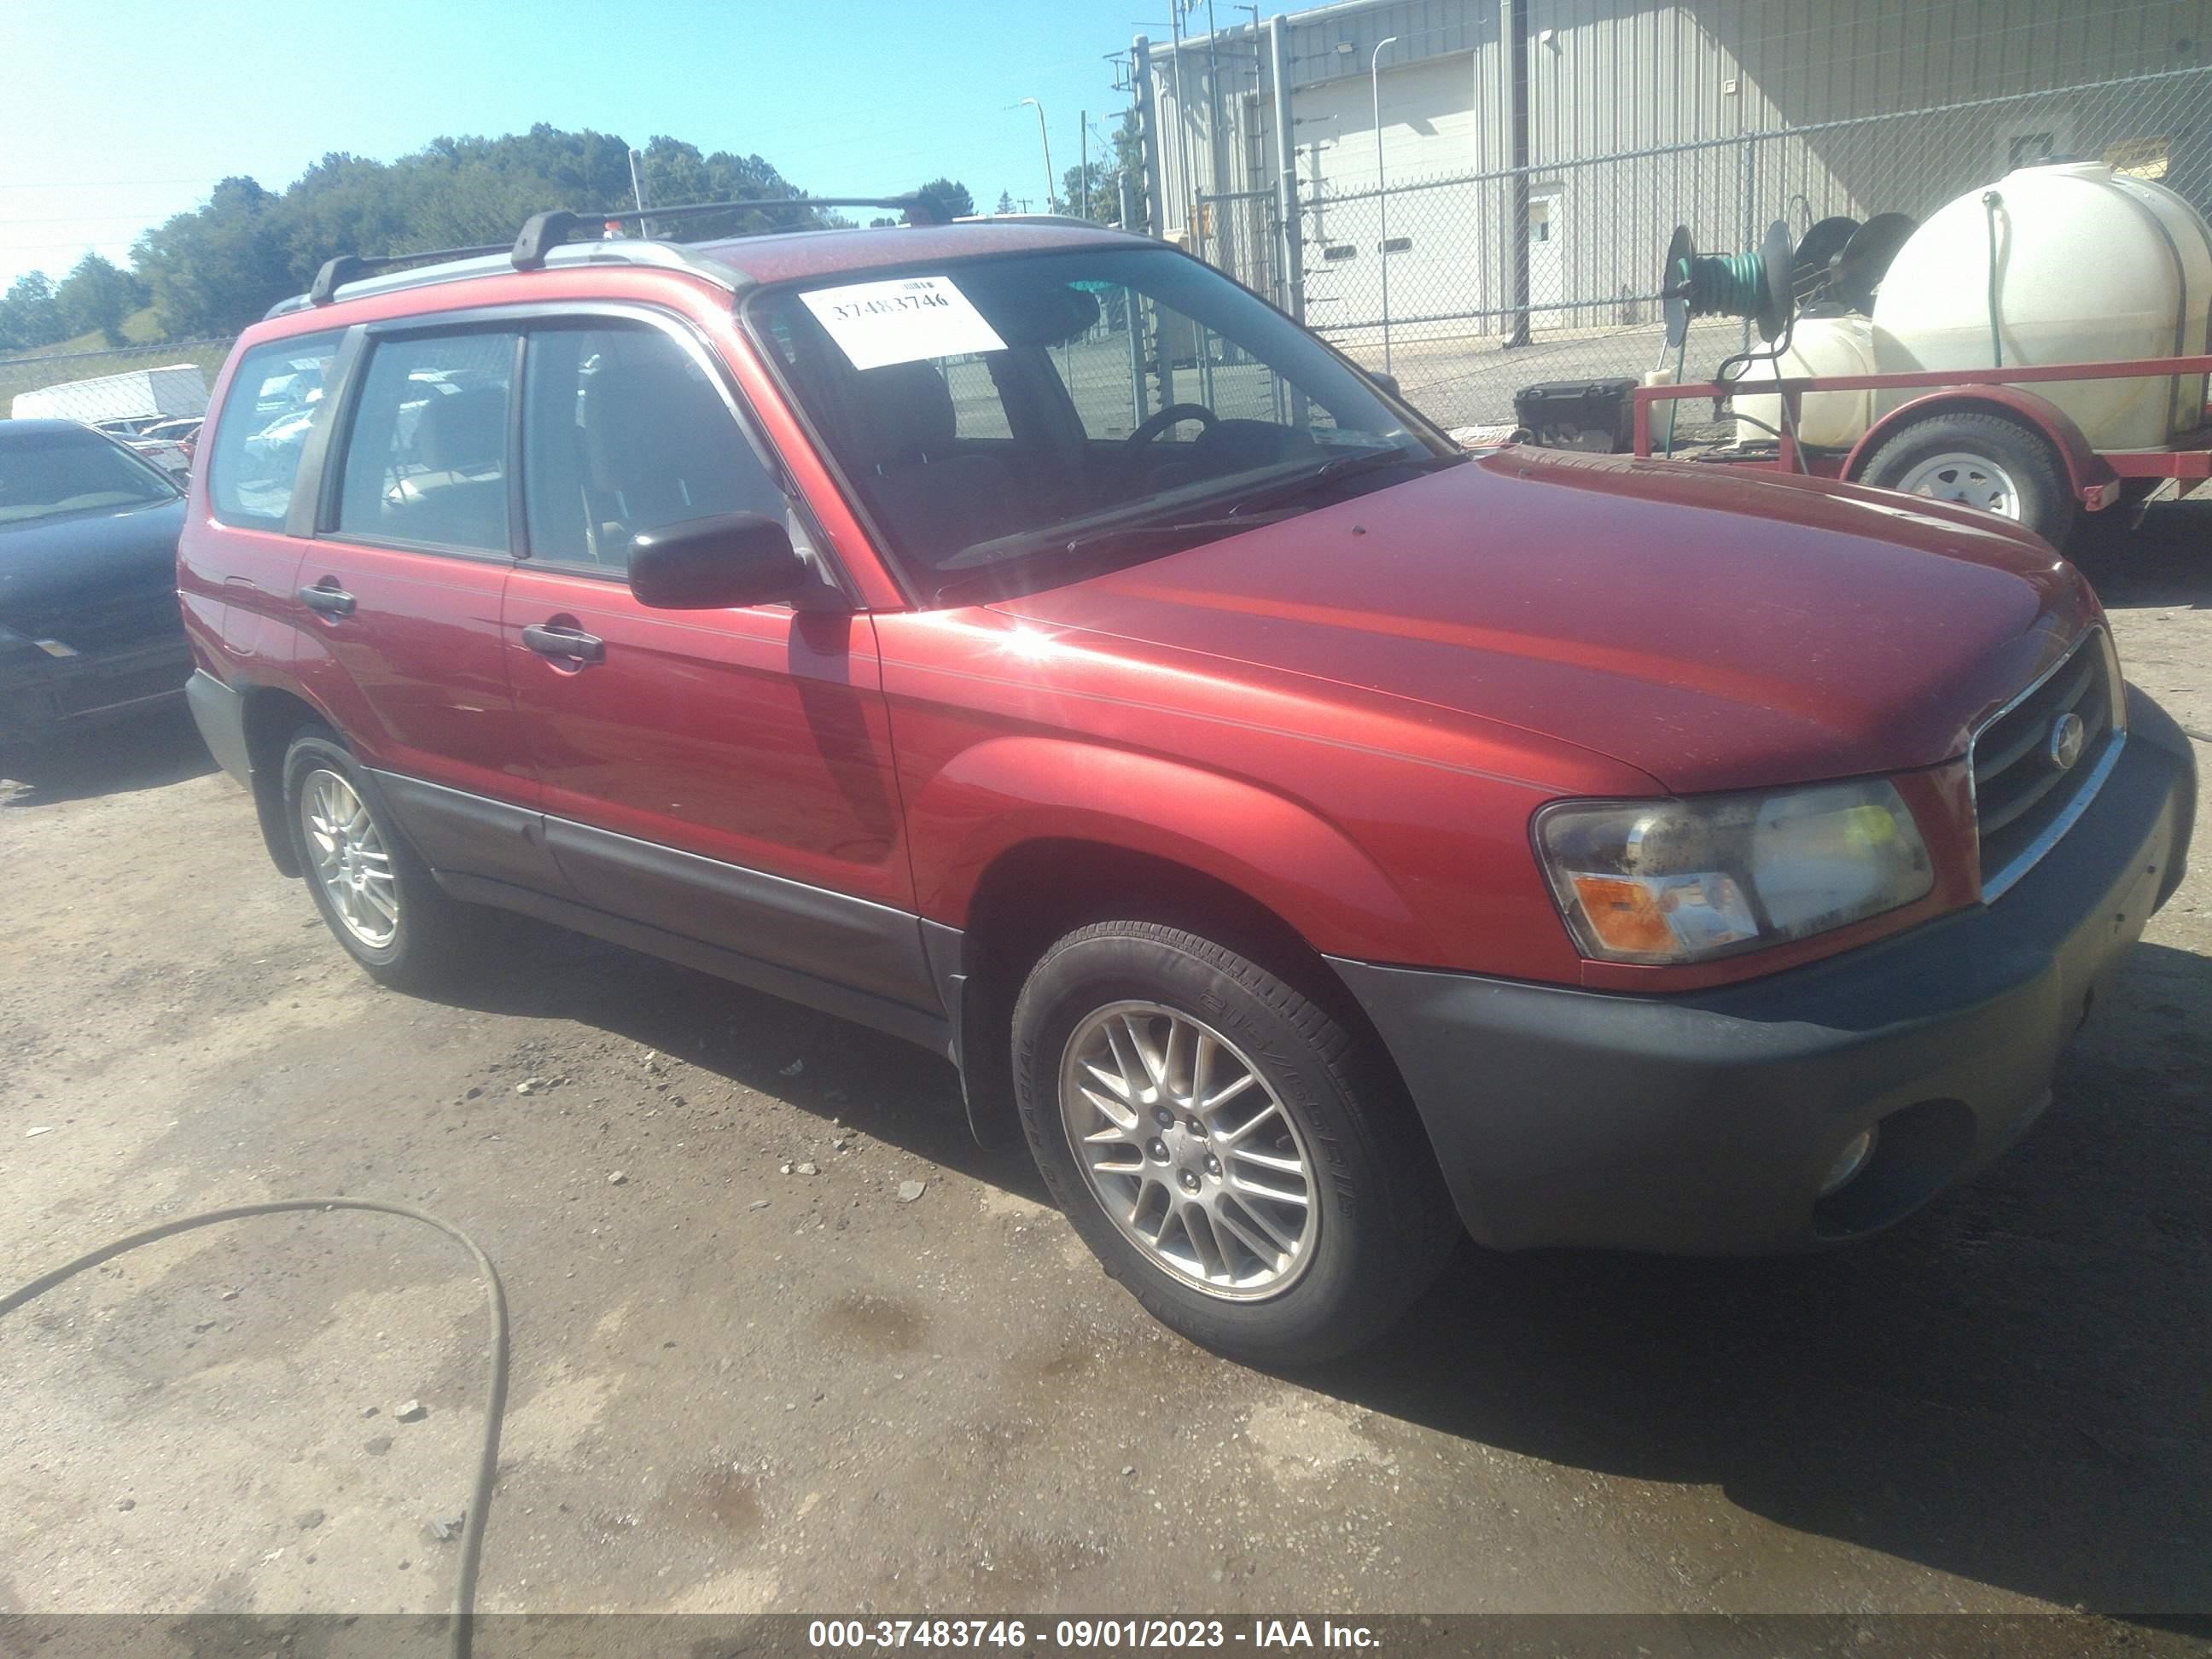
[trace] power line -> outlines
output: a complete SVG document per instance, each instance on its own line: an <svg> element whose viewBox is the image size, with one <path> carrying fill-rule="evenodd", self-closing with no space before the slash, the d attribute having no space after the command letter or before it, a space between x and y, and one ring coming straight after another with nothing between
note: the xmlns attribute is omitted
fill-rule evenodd
<svg viewBox="0 0 2212 1659"><path fill-rule="evenodd" d="M0 190L78 190L132 187L185 184L212 184L220 181L220 175L203 178L125 179L97 181L64 181L0 182Z"/></svg>

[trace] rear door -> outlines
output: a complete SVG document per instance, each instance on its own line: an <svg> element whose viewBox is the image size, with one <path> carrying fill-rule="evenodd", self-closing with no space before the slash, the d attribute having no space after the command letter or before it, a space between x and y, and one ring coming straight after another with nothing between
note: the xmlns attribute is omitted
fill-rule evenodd
<svg viewBox="0 0 2212 1659"><path fill-rule="evenodd" d="M630 542L645 530L742 510L781 518L804 550L811 532L778 482L780 471L705 346L674 319L638 311L535 325L530 335L523 418L527 551L506 589L503 633L523 736L542 781L547 839L577 896L598 909L919 1008L935 1005L912 902L873 629L865 612L798 612L787 604L704 611L652 611L635 599L625 580Z"/></svg>
<svg viewBox="0 0 2212 1659"><path fill-rule="evenodd" d="M514 394L522 336L510 322L454 326L370 328L348 374L320 481L314 533L297 574L296 599L307 610L295 672L337 716L357 757L374 771L401 824L437 868L557 887L537 833L537 781L525 754L500 643L500 603L512 568L516 477L513 458Z"/></svg>
<svg viewBox="0 0 2212 1659"><path fill-rule="evenodd" d="M220 653L251 673L258 664L289 665L297 635L308 615L295 596L304 542L287 531L301 460L311 432L328 414L321 400L322 382L339 349L340 332L327 331L269 342L242 353L224 391L211 442L204 447L205 516L222 529L211 532L191 514L179 543L179 586L186 626L209 659Z"/></svg>

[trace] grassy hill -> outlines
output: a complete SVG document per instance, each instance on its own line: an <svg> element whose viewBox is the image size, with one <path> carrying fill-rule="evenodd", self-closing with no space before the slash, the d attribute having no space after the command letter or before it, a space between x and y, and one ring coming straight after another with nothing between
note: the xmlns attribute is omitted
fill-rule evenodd
<svg viewBox="0 0 2212 1659"><path fill-rule="evenodd" d="M151 307L130 314L120 330L130 344L111 349L96 331L0 361L0 417L9 414L15 395L54 385L112 374L133 369L185 362L198 363L210 385L228 353L229 341L159 343L160 327Z"/></svg>

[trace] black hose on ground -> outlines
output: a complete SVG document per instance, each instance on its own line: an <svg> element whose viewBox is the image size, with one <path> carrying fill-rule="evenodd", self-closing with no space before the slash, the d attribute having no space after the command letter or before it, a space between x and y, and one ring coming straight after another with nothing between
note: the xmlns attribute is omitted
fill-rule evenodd
<svg viewBox="0 0 2212 1659"><path fill-rule="evenodd" d="M491 1259L464 1230L426 1212L392 1201L339 1196L280 1200L238 1206L189 1215L112 1240L0 1297L1 1318L74 1277L126 1252L172 1236L228 1221L280 1213L345 1210L391 1215L428 1225L459 1243L471 1256L486 1291L489 1330L483 1433L476 1476L463 1521L460 1558L455 1581L449 1650L454 1659L469 1659L482 1546L495 1480L509 1362L509 1333L503 1286Z"/></svg>

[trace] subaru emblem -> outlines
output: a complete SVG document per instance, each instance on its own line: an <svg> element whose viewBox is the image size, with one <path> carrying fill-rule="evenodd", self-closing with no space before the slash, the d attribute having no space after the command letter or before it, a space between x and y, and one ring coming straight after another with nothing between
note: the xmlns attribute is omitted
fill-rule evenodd
<svg viewBox="0 0 2212 1659"><path fill-rule="evenodd" d="M2046 750L2047 757L2054 769L2063 772L2070 769L2080 759L2086 739L2086 726L2079 715L2069 710L2060 714L2052 721Z"/></svg>

